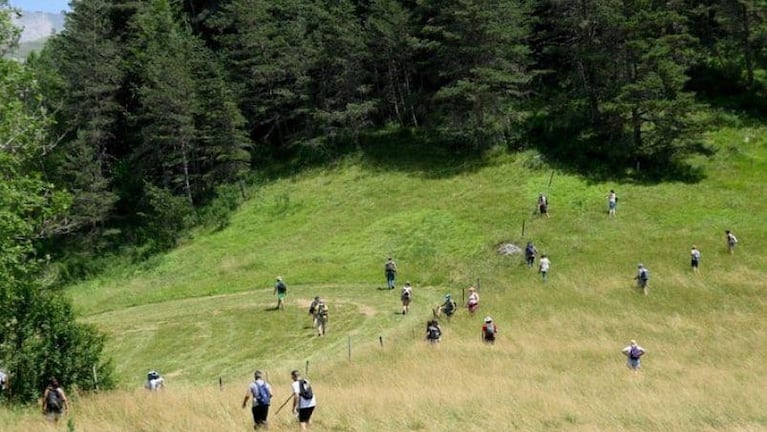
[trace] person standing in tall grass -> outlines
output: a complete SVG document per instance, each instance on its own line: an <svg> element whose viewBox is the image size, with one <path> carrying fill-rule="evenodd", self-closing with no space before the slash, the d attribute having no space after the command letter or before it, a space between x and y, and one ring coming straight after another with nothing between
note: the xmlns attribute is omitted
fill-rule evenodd
<svg viewBox="0 0 767 432"><path fill-rule="evenodd" d="M640 358L646 353L646 350L637 344L636 340L631 340L629 345L624 348L622 352L627 358L627 367L634 371L634 372L638 372L641 366L641 362Z"/></svg>
<svg viewBox="0 0 767 432"><path fill-rule="evenodd" d="M479 306L479 296L475 287L471 286L469 289L469 294L467 304L467 309L472 316L477 310Z"/></svg>
<svg viewBox="0 0 767 432"><path fill-rule="evenodd" d="M408 280L404 285L401 292L402 314L404 315L408 313L410 304L412 300L413 292L413 288Z"/></svg>
<svg viewBox="0 0 767 432"><path fill-rule="evenodd" d="M537 205L539 212L540 216L548 218L550 217L548 211L548 198L542 193L540 193L538 198Z"/></svg>
<svg viewBox="0 0 767 432"><path fill-rule="evenodd" d="M298 370L291 371L291 377L293 381L292 386L293 401L292 402L292 412L297 415L301 430L307 430L310 423L313 412L316 406L316 399L309 381L302 378Z"/></svg>
<svg viewBox="0 0 767 432"><path fill-rule="evenodd" d="M268 428L267 420L272 394L270 384L264 380L262 371L256 370L254 374L254 381L251 382L245 395L242 404L243 410L247 405L248 399L252 398L252 405L251 410L254 423L254 429L264 428Z"/></svg>

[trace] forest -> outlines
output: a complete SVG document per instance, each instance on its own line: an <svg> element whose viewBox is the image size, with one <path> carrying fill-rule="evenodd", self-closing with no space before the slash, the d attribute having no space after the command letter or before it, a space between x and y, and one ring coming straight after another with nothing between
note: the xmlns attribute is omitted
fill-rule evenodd
<svg viewBox="0 0 767 432"><path fill-rule="evenodd" d="M761 122L767 112L767 0L73 0L64 29L23 63L0 59L0 303L4 311L0 348L0 365L14 373L13 395L18 401L32 400L53 370L84 389L93 387L92 366L102 361L102 385L109 386L108 362L100 358L104 339L93 327L75 323L72 309L60 291L65 283L95 274L109 256L139 260L174 246L186 228L200 224L220 224L245 196L249 184L328 162L350 153L423 151L449 158L479 158L490 149L535 149L551 164L592 177L634 178L641 181L694 180L701 174L686 169L686 157L711 152L700 139L712 120L705 114L709 105L734 110ZM0 54L13 49L20 35L9 18L18 12L0 0Z"/></svg>

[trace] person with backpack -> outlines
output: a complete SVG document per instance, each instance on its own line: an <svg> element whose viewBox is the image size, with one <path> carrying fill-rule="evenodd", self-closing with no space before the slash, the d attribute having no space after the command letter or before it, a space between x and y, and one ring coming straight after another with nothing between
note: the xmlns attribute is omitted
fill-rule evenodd
<svg viewBox="0 0 767 432"><path fill-rule="evenodd" d="M151 391L155 391L159 390L164 389L165 385L164 384L164 379L157 371L153 370L147 373L147 379L145 383L145 388Z"/></svg>
<svg viewBox="0 0 767 432"><path fill-rule="evenodd" d="M317 328L317 320L316 313L317 305L318 305L320 301L320 297L319 296L315 296L313 300L310 304L308 311L308 314L312 316L312 324L313 328Z"/></svg>
<svg viewBox="0 0 767 432"><path fill-rule="evenodd" d="M614 190L610 190L609 194L607 195L608 203L608 217L614 217L615 215L617 206L618 198Z"/></svg>
<svg viewBox="0 0 767 432"><path fill-rule="evenodd" d="M469 289L469 293L468 300L466 305L469 312L472 316L478 308L479 304L479 296L475 287L471 286Z"/></svg>
<svg viewBox="0 0 767 432"><path fill-rule="evenodd" d="M482 327L482 332L481 334L483 342L491 344L494 344L498 330L497 327L493 321L492 317L488 316L484 318L484 323Z"/></svg>
<svg viewBox="0 0 767 432"><path fill-rule="evenodd" d="M548 198L542 193L540 193L538 198L537 205L539 212L540 216L544 216L549 219L548 206Z"/></svg>
<svg viewBox="0 0 767 432"><path fill-rule="evenodd" d="M302 378L298 370L291 371L293 401L292 408L293 413L297 415L301 430L307 430L311 421L311 417L316 406L316 398L313 392L311 385L308 380Z"/></svg>
<svg viewBox="0 0 767 432"><path fill-rule="evenodd" d="M641 366L640 358L646 353L646 350L637 344L635 340L631 340L629 345L624 348L622 352L627 358L627 367L631 369L637 373Z"/></svg>
<svg viewBox="0 0 767 432"><path fill-rule="evenodd" d="M434 316L439 316L443 314L448 317L451 317L455 312L457 308L456 302L452 299L451 294L445 294L445 302L438 306L434 312Z"/></svg>
<svg viewBox="0 0 767 432"><path fill-rule="evenodd" d="M695 245L693 245L690 252L691 256L691 265L693 272L697 273L699 270L699 264L701 256L701 252L697 249Z"/></svg>
<svg viewBox="0 0 767 432"><path fill-rule="evenodd" d="M634 279L637 281L637 287L643 291L644 295L648 295L649 291L649 270L640 263L638 265L638 269L637 274Z"/></svg>
<svg viewBox="0 0 767 432"><path fill-rule="evenodd" d="M540 259L539 262L539 272L542 276L543 281L546 282L551 263L547 255L546 254L542 254Z"/></svg>
<svg viewBox="0 0 767 432"><path fill-rule="evenodd" d="M404 285L401 292L402 314L405 315L409 310L409 306L411 302L413 294L413 290L411 285L408 280Z"/></svg>
<svg viewBox="0 0 767 432"><path fill-rule="evenodd" d="M425 340L429 342L430 344L434 344L440 342L441 340L442 331L437 320L434 319L427 322L426 332L425 336Z"/></svg>
<svg viewBox="0 0 767 432"><path fill-rule="evenodd" d="M287 292L287 288L282 277L283 276L277 276L273 295L277 296L278 300L277 307L276 305L275 310L284 309L284 301L286 297Z"/></svg>
<svg viewBox="0 0 767 432"><path fill-rule="evenodd" d="M393 260L392 257L388 257L385 266L385 275L387 283L387 289L395 289L395 280L397 272L397 268L396 264Z"/></svg>
<svg viewBox="0 0 767 432"><path fill-rule="evenodd" d="M726 235L726 239L728 250L730 254L734 254L736 245L738 241L736 237L730 230L725 231Z"/></svg>
<svg viewBox="0 0 767 432"><path fill-rule="evenodd" d="M244 397L242 404L243 410L247 405L248 399L252 397L252 405L251 410L254 423L254 429L264 428L268 428L267 419L272 396L271 387L269 383L264 380L262 371L256 370L254 374L254 381L250 383L247 391Z"/></svg>
<svg viewBox="0 0 767 432"><path fill-rule="evenodd" d="M50 379L49 384L44 391L42 399L42 410L49 420L52 421L57 422L62 415L68 411L68 401L66 396L57 379L54 377Z"/></svg>
<svg viewBox="0 0 767 432"><path fill-rule="evenodd" d="M328 308L325 302L320 298L317 303L315 317L317 332L317 336L325 336L328 320Z"/></svg>
<svg viewBox="0 0 767 432"><path fill-rule="evenodd" d="M532 241L528 241L525 250L525 258L528 268L532 268L534 264L535 258L538 252L534 245Z"/></svg>

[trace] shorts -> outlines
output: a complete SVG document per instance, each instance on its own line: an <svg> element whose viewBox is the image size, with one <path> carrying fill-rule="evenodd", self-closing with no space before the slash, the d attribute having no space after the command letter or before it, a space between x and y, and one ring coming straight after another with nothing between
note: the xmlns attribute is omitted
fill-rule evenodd
<svg viewBox="0 0 767 432"><path fill-rule="evenodd" d="M279 293L278 291L277 296L278 300L284 300L286 297L286 293Z"/></svg>
<svg viewBox="0 0 767 432"><path fill-rule="evenodd" d="M641 367L641 363L639 358L634 359L629 357L627 362L627 366L630 368L635 370L640 368Z"/></svg>
<svg viewBox="0 0 767 432"><path fill-rule="evenodd" d="M691 261L691 265L693 268L697 268L699 265L699 261L694 259L692 260Z"/></svg>
<svg viewBox="0 0 767 432"><path fill-rule="evenodd" d="M315 407L310 407L306 408L302 408L298 410L298 419L300 423L307 423L309 422Z"/></svg>
<svg viewBox="0 0 767 432"><path fill-rule="evenodd" d="M468 303L468 308L469 312L474 313L478 308L479 304L477 303L470 303L469 305Z"/></svg>
<svg viewBox="0 0 767 432"><path fill-rule="evenodd" d="M616 208L617 204L617 202L613 201L609 201L609 205L608 205L610 210L612 210Z"/></svg>
<svg viewBox="0 0 767 432"><path fill-rule="evenodd" d="M408 298L402 297L401 299L403 307L404 306L409 306L410 302L411 304L411 300L408 296Z"/></svg>
<svg viewBox="0 0 767 432"><path fill-rule="evenodd" d="M539 205L539 210L541 214L546 214L547 212L547 205L543 204Z"/></svg>
<svg viewBox="0 0 767 432"><path fill-rule="evenodd" d="M267 421L268 413L269 409L269 405L253 405L252 408L252 412L254 424L258 425L265 424Z"/></svg>

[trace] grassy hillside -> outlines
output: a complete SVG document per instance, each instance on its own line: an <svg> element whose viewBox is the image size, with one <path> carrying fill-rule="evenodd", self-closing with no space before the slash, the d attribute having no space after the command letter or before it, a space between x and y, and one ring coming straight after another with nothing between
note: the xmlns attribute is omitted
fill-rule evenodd
<svg viewBox="0 0 767 432"><path fill-rule="evenodd" d="M765 237L767 145L766 128L742 126L718 130L707 139L719 151L711 158L690 161L706 174L700 183L604 183L556 171L538 163L534 153L496 154L470 164L437 163L414 169L407 149L388 161L359 157L262 185L220 232L197 232L179 248L139 266L116 266L97 279L69 288L75 304L84 321L95 323L111 336L108 348L117 368L121 391L77 399L72 417L76 430L125 431L249 430L249 416L238 406L254 368L268 370L279 405L287 396L289 370L308 368L320 401L313 429L345 431L626 430L767 431L767 370L760 348L767 341L765 287ZM448 292L461 299L462 290L480 281L481 307L476 317L463 310L444 326L445 336L440 346L426 346L421 333L434 305ZM553 262L548 283L522 264L522 258L497 255L497 244L508 241L521 245L530 238ZM385 256L393 255L400 269L399 284L409 279L416 288L411 315L399 315L398 291L381 290ZM324 295L331 307L330 331L327 337L315 338L305 309L313 295ZM639 375L626 370L620 350L632 337L649 350ZM44 425L35 413L0 411L0 420L14 430L38 430ZM156 368L166 375L170 387L162 394L146 394L139 389L146 370ZM485 346L478 339L483 316L492 314L501 329L497 345ZM283 275L290 289L286 311L273 311L272 284L276 275ZM637 294L632 281L638 261L651 269L650 296ZM549 194L551 219L541 219L532 215L538 192ZM294 420L285 410L272 418L272 430L295 430ZM606 218L606 193L615 188L620 198L616 219ZM694 243L703 253L700 275L691 274L688 251ZM723 230L732 229L740 241L735 255L727 254Z"/></svg>

